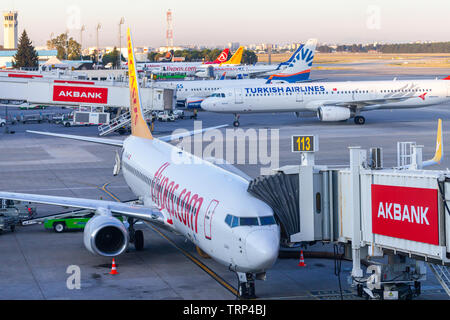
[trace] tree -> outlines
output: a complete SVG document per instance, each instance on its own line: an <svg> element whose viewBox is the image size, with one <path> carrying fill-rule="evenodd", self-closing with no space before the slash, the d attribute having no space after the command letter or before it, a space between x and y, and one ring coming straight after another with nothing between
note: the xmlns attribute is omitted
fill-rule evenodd
<svg viewBox="0 0 450 320"><path fill-rule="evenodd" d="M252 65L257 63L258 62L258 58L254 51L246 50L245 49L243 53L242 64L247 64Z"/></svg>
<svg viewBox="0 0 450 320"><path fill-rule="evenodd" d="M24 30L19 41L17 53L14 57L13 68L36 68L39 66L39 62L38 55L27 34L25 29Z"/></svg>
<svg viewBox="0 0 450 320"><path fill-rule="evenodd" d="M47 47L50 49L57 49L57 58L61 60L64 59L72 60L76 60L80 59L81 55L81 44L80 44L72 38L68 38L67 33L63 33L54 39L50 39L47 43Z"/></svg>
<svg viewBox="0 0 450 320"><path fill-rule="evenodd" d="M103 55L102 59L102 63L103 65L107 65L108 63L112 63L114 69L115 68L121 67L119 65L118 57L119 59L119 51L115 46L114 49L112 52ZM125 59L122 54L121 56L121 60L124 61L125 61Z"/></svg>

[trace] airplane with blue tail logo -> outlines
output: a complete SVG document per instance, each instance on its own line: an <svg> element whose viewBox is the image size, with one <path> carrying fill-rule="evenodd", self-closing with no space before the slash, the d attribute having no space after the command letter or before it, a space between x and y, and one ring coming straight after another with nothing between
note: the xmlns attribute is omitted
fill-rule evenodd
<svg viewBox="0 0 450 320"><path fill-rule="evenodd" d="M256 77L273 77L276 79L283 79L289 82L294 82L303 81L308 78L314 57L317 41L316 39L310 39L305 45L301 45L288 60L277 65L239 65L229 66L221 65L213 68L213 75L222 75L225 71L228 79L240 79L245 77L249 78ZM196 76L202 78L207 78L211 76L211 72L203 71L205 70L196 72ZM291 74L283 72L288 68L295 69L295 71L290 73Z"/></svg>
<svg viewBox="0 0 450 320"><path fill-rule="evenodd" d="M193 111L201 109L201 102L206 98L212 95L215 91L230 87L286 83L304 82L309 81L317 44L317 39L310 39L306 44L299 47L289 60L276 66L270 66L272 71L268 71L267 66L251 66L255 68L260 67L266 69L259 74L263 78L235 80L231 79L224 79L225 77L229 78L232 68L242 68L242 66L235 67L231 66L220 73L221 77L220 80L184 81L176 82L160 82L154 83L155 87L174 89L176 92L176 98L178 107ZM246 74L245 70L237 69L242 71L240 74L235 74L238 79L242 75Z"/></svg>

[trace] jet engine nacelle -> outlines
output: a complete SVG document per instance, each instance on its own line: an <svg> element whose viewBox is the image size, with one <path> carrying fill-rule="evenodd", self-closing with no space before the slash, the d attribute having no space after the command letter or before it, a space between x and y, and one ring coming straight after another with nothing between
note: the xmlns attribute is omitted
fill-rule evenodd
<svg viewBox="0 0 450 320"><path fill-rule="evenodd" d="M91 253L102 256L109 257L115 257L123 253L128 248L129 242L129 235L127 230L122 222L113 216L103 215L96 215L86 224L84 231L84 245Z"/></svg>
<svg viewBox="0 0 450 320"><path fill-rule="evenodd" d="M188 97L186 100L185 104L185 108L188 109L200 109L201 107L201 103L204 101L205 97Z"/></svg>
<svg viewBox="0 0 450 320"><path fill-rule="evenodd" d="M327 122L340 121L344 121L349 119L352 117L352 113L350 109L345 107L340 107L327 106L323 107L318 108L318 117L320 121Z"/></svg>

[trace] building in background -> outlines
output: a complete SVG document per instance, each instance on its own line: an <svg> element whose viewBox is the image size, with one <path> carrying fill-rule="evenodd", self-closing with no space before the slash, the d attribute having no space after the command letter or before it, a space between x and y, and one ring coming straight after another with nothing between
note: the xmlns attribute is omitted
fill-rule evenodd
<svg viewBox="0 0 450 320"><path fill-rule="evenodd" d="M229 47L232 52L233 50L233 52L238 50L240 46L240 43L238 42L231 42L229 43L228 44L228 49Z"/></svg>
<svg viewBox="0 0 450 320"><path fill-rule="evenodd" d="M13 49L17 49L18 43L18 12L16 11L11 11L7 12L4 12L3 15L4 37L4 43L3 48L4 50Z"/></svg>

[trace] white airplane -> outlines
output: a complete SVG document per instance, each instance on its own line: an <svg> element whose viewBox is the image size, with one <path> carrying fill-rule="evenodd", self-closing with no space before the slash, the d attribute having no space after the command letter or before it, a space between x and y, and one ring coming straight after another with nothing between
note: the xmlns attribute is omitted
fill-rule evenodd
<svg viewBox="0 0 450 320"><path fill-rule="evenodd" d="M242 49L235 53L229 61L227 61L230 51L227 47L218 57L217 59L211 62L162 62L140 63L137 64L137 71L149 71L155 73L163 72L170 73L183 73L189 76L195 76L198 71L204 68L218 66L222 64L227 65L236 63L240 65L242 57ZM169 53L172 55L174 53Z"/></svg>
<svg viewBox="0 0 450 320"><path fill-rule="evenodd" d="M232 65L228 66L224 65L214 66L213 69L213 74L221 76L225 74L227 78L238 78L261 77L270 76L280 72L291 64L294 59L300 60L298 54L302 54L302 59L306 60L310 65L308 66L312 67L313 60L314 56L314 50L302 50L304 46L302 44L294 53L289 60L278 65ZM210 77L210 73L205 70L201 70L196 73L196 77L205 78ZM308 47L314 47L314 49L317 45L317 39L309 39L305 46Z"/></svg>
<svg viewBox="0 0 450 320"><path fill-rule="evenodd" d="M246 84L232 88L225 88L215 93L201 103L201 109L208 111L222 113L235 114L234 126L239 127L239 115L246 113L262 113L295 112L299 118L301 112L317 115L320 120L325 122L344 121L353 118L356 124L363 125L366 119L360 113L367 111L383 109L397 109L420 108L450 102L450 76L442 80L369 81L343 82L325 82L310 84L292 84L258 85L250 86Z"/></svg>
<svg viewBox="0 0 450 320"><path fill-rule="evenodd" d="M87 223L84 233L84 244L89 251L95 254L108 257L118 256L126 250L130 242L134 242L137 249L143 249L143 231L135 231L133 225L138 220L152 222L184 236L195 244L200 250L239 275L239 291L242 296L254 296L254 280L263 278L266 271L272 267L278 256L280 237L280 230L275 220L273 210L265 203L250 195L247 191L249 181L241 176L235 168L220 167L211 162L200 159L166 142L185 137L189 135L176 135L158 139L153 137L144 119L140 101L140 94L130 31L128 28L128 38L130 93L132 124L132 135L122 142L115 140L39 132L30 132L44 135L97 143L122 148L122 159L118 156L117 167L122 168L124 178L135 195L142 201L143 205L132 205L114 202L74 198L0 192L0 198L21 201L95 210L97 214ZM123 223L111 215L114 213L128 217L130 226L127 230ZM191 132L190 135L202 132Z"/></svg>
<svg viewBox="0 0 450 320"><path fill-rule="evenodd" d="M243 86L258 86L266 84L285 83L292 83L304 81L308 82L315 53L317 42L316 40L309 40L306 45L300 47L292 57L286 62L279 65L280 71L277 73L265 79L224 80L181 81L179 82L157 82L153 84L156 87L171 88L176 90L176 98L178 106L192 110L200 109L201 102L207 97L211 95L218 90L230 87Z"/></svg>

